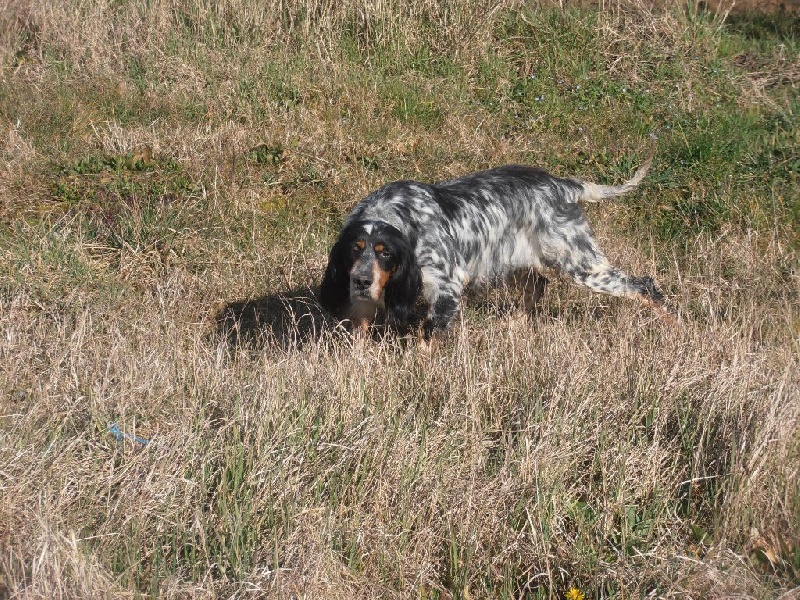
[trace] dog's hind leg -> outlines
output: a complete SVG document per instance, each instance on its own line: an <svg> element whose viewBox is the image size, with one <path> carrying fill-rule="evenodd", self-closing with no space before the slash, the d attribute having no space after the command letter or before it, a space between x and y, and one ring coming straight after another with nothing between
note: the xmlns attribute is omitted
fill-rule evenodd
<svg viewBox="0 0 800 600"><path fill-rule="evenodd" d="M580 269L566 271L565 274L569 276L577 283L597 292L620 297L626 297L655 305L663 305L663 294L658 290L651 277L632 277L606 262L593 265L588 270Z"/></svg>
<svg viewBox="0 0 800 600"><path fill-rule="evenodd" d="M674 322L675 318L672 312L664 302L663 294L656 286L652 278L648 277L632 277L608 263L603 257L602 261L596 262L587 269L577 269L562 271L577 283L593 291L619 297L625 297L633 299L648 305L660 316L670 322Z"/></svg>
<svg viewBox="0 0 800 600"><path fill-rule="evenodd" d="M540 247L542 251L542 261L545 266L571 278L575 282L593 291L613 296L630 298L649 305L667 319L671 319L671 313L664 303L663 295L650 277L632 277L611 264L599 246L583 214L575 216L559 228L548 229L540 238Z"/></svg>
<svg viewBox="0 0 800 600"><path fill-rule="evenodd" d="M527 312L533 314L539 309L539 303L544 293L549 280L535 270L531 270L526 273L526 278L522 281L523 287L523 306Z"/></svg>

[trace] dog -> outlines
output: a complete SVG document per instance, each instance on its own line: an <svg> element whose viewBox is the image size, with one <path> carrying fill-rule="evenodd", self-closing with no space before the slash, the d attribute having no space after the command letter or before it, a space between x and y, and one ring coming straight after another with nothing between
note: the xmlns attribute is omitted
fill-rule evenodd
<svg viewBox="0 0 800 600"><path fill-rule="evenodd" d="M641 183L652 163L651 155L629 180L618 186L600 185L575 178L559 178L537 167L508 165L433 184L407 180L390 183L373 192L358 203L345 220L342 230L332 248L320 289L321 306L340 319L348 319L354 329L366 331L380 313L385 313L389 323L405 328L411 321L420 295L428 306L422 329L423 339L428 340L438 331L447 329L458 312L466 284L497 281L521 271L530 273L533 303L541 296L548 277L556 273L596 292L639 300L668 316L662 295L650 277L632 277L612 265L601 250L578 202L599 202L631 192Z"/></svg>

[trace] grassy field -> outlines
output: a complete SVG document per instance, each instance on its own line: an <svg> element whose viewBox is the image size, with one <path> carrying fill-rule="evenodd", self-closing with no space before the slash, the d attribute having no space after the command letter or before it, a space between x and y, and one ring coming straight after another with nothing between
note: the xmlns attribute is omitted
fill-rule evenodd
<svg viewBox="0 0 800 600"><path fill-rule="evenodd" d="M800 127L800 45L796 18L699 12L676 5L657 12L619 2L598 11L510 1L377 2L154 0L0 1L0 598L665 598L800 598ZM611 261L633 273L653 275L680 316L680 326L668 326L644 308L553 281L538 315L527 317L510 289L470 302L435 354L419 351L414 339L353 340L321 313L312 296L343 215L366 193L392 178L439 180L507 162L523 162L608 184L626 179L654 146L656 161L640 191L615 204L586 208ZM112 436L109 423L150 443Z"/></svg>

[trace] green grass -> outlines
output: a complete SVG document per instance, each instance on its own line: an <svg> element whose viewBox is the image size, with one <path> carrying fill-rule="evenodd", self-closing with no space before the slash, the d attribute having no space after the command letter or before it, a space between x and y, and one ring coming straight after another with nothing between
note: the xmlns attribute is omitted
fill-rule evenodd
<svg viewBox="0 0 800 600"><path fill-rule="evenodd" d="M758 15L717 16L675 9L651 13L632 6L605 11L456 1L375 6L323 5L306 0L273 6L177 0L161 5L128 1L11 8L0 17L0 464L5 501L0 503L0 597L233 597L562 598L573 586L590 598L776 596L800 586L800 489L798 485L798 247L800 227L796 18ZM681 328L665 327L644 310L552 281L538 316L522 316L512 289L464 307L463 318L430 356L411 339L356 341L332 327L310 297L343 217L361 196L392 179L440 180L502 163L523 162L609 184L628 178L652 147L656 160L640 191L613 205L587 207L589 218L614 263L655 277L682 318ZM152 440L147 446L113 441L107 423Z"/></svg>

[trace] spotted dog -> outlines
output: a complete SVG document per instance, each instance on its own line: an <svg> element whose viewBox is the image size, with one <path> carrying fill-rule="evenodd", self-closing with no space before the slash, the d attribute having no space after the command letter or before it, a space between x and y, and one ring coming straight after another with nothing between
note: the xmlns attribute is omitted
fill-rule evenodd
<svg viewBox="0 0 800 600"><path fill-rule="evenodd" d="M390 320L401 326L408 324L418 297L422 296L428 308L422 331L426 340L436 331L448 328L459 308L463 290L468 283L483 281L493 282L524 270L532 275L534 300L544 291L545 276L560 274L594 291L644 301L667 315L662 295L650 277L631 277L611 264L602 252L578 202L596 202L616 197L636 189L652 163L652 157L641 166L630 180L618 186L600 185L574 178L558 178L537 167L509 165L434 184L405 180L387 184L360 201L345 220L344 226L332 249L319 293L322 306L339 317L350 320L355 328L366 329L383 309Z"/></svg>

